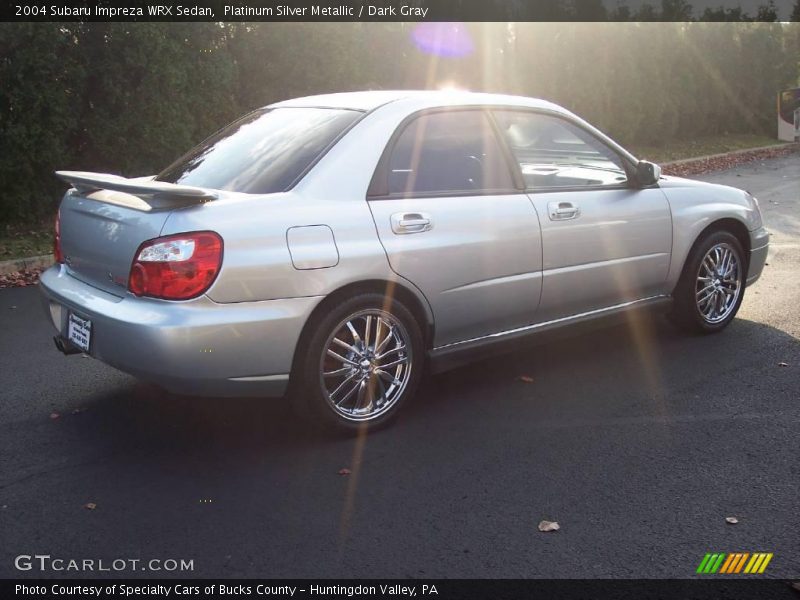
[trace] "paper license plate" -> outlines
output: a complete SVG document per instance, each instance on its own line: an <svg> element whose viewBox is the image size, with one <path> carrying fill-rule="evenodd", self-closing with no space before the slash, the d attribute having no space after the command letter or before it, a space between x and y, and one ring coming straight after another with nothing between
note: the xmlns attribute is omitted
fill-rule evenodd
<svg viewBox="0 0 800 600"><path fill-rule="evenodd" d="M89 351L91 332L91 321L80 317L72 313L69 313L68 326L68 333L67 337L70 342L85 352Z"/></svg>

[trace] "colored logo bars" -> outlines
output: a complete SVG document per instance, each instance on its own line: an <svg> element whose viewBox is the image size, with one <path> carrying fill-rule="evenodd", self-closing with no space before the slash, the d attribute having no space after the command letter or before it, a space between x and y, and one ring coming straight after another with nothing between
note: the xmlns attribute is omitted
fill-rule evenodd
<svg viewBox="0 0 800 600"><path fill-rule="evenodd" d="M773 557L773 553L706 553L695 573L702 574L760 574L764 572L767 566Z"/></svg>

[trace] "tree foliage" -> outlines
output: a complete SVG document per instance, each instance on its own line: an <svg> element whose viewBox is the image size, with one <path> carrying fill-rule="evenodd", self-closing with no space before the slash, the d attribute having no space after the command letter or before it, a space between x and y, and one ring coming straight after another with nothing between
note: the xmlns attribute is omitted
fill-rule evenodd
<svg viewBox="0 0 800 600"><path fill-rule="evenodd" d="M685 19L692 9L685 0L663 0L657 9L645 4L634 11L621 3L608 13L601 2L552 2L551 10L575 19L630 18L635 23L482 23L435 26L460 28L451 34L469 38L472 53L454 58L425 52L413 42L416 24L402 23L3 23L0 30L0 222L26 221L50 216L63 186L51 175L55 169L106 171L132 176L155 173L199 141L245 111L288 97L358 89L434 88L449 84L470 89L544 97L568 107L624 143L652 144L707 135L748 132L774 134L776 92L798 83L800 24L775 22L774 5L767 3L755 21L743 13L721 15L739 23L676 22L648 23L662 18Z"/></svg>
<svg viewBox="0 0 800 600"><path fill-rule="evenodd" d="M790 20L794 22L800 22L800 0L795 0L790 17Z"/></svg>

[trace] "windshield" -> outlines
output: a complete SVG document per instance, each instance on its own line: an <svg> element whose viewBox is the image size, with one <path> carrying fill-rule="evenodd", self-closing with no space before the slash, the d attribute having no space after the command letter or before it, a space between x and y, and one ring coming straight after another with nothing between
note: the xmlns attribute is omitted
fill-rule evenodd
<svg viewBox="0 0 800 600"><path fill-rule="evenodd" d="M311 108L278 108L258 110L231 124L202 143L158 175L156 180L208 188L258 194L280 192L290 188L337 137L364 113L351 110Z"/></svg>

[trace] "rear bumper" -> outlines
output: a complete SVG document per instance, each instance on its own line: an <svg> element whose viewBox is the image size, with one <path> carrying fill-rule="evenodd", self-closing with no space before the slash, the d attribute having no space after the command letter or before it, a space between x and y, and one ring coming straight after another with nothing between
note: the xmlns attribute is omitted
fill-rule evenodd
<svg viewBox="0 0 800 600"><path fill-rule="evenodd" d="M211 396L281 396L286 390L295 348L304 324L321 297L311 297L225 304L217 304L205 296L181 303L134 297L121 290L122 297L99 290L72 277L61 267L57 265L42 273L39 284L46 312L61 335L67 337L68 310L92 322L90 355L116 368L180 394Z"/></svg>
<svg viewBox="0 0 800 600"><path fill-rule="evenodd" d="M750 232L751 247L746 284L747 286L751 285L757 281L761 275L768 255L769 245L769 232L763 227Z"/></svg>

